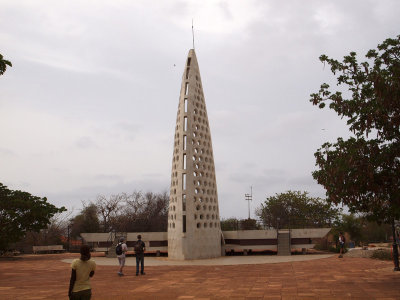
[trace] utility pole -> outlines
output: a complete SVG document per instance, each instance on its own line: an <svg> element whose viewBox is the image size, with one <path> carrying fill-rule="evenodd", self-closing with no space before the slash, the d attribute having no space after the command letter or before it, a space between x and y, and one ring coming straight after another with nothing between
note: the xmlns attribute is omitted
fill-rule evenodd
<svg viewBox="0 0 400 300"><path fill-rule="evenodd" d="M250 201L252 201L252 185L251 188L251 193L249 194L245 194L245 200L248 201L248 219L250 219Z"/></svg>

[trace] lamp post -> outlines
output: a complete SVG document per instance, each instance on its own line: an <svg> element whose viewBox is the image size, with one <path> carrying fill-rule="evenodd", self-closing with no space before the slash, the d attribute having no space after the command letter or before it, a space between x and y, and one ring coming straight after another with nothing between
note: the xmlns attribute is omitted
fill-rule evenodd
<svg viewBox="0 0 400 300"><path fill-rule="evenodd" d="M67 251L70 252L70 231L71 225L72 224L68 223L67 228Z"/></svg>
<svg viewBox="0 0 400 300"><path fill-rule="evenodd" d="M245 200L248 201L248 219L250 219L250 201L252 201L252 185L251 188L251 193L249 194L245 194Z"/></svg>
<svg viewBox="0 0 400 300"><path fill-rule="evenodd" d="M398 247L396 239L396 236L395 221L393 217L392 222L392 227L393 243L392 248L393 246L393 255L394 267L394 271L400 271L399 262L399 258Z"/></svg>

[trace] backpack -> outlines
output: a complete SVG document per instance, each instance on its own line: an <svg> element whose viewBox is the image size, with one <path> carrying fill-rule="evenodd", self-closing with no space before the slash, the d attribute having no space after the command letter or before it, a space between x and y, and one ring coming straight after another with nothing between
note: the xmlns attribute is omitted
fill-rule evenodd
<svg viewBox="0 0 400 300"><path fill-rule="evenodd" d="M118 243L115 250L117 255L122 255L123 251L122 250L122 243Z"/></svg>
<svg viewBox="0 0 400 300"><path fill-rule="evenodd" d="M136 254L140 254L144 252L143 249L143 242L141 241L137 241L134 246L134 250Z"/></svg>

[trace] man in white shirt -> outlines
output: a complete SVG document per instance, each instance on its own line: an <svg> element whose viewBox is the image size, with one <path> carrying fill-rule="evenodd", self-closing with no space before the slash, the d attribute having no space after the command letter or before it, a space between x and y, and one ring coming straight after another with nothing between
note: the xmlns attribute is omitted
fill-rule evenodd
<svg viewBox="0 0 400 300"><path fill-rule="evenodd" d="M121 237L118 246L117 244L117 249L120 245L120 251L118 251L119 249L116 250L119 263L119 270L118 274L119 276L123 276L124 275L122 271L125 264L126 253L128 249L126 244L125 242L125 238L123 237ZM117 253L120 252L121 254Z"/></svg>

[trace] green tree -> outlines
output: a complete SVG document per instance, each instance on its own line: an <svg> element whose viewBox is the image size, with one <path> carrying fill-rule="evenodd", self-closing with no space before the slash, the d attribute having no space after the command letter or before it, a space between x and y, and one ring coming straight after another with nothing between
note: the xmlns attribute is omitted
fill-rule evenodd
<svg viewBox="0 0 400 300"><path fill-rule="evenodd" d="M261 227L258 223L257 225L257 220L249 218L245 219L240 220L239 224L240 226L240 230L257 230L261 229Z"/></svg>
<svg viewBox="0 0 400 300"><path fill-rule="evenodd" d="M41 198L19 190L15 191L9 189L0 182L0 251L7 250L8 245L19 240L29 231L38 232L42 229L47 228L47 225L50 224L50 219L56 214L67 210L63 207L59 208L47 202L47 198Z"/></svg>
<svg viewBox="0 0 400 300"><path fill-rule="evenodd" d="M237 218L231 217L233 218L223 219L220 222L221 230L224 231L235 231L239 230L239 221Z"/></svg>
<svg viewBox="0 0 400 300"><path fill-rule="evenodd" d="M375 49L369 50L366 55L366 61L359 63L355 52L351 52L340 62L325 55L320 56L320 61L329 65L332 72L337 78L338 91L331 92L329 85L325 83L321 85L319 92L312 94L310 101L321 108L325 107L326 103L341 117L345 117L350 130L355 135L347 140L339 137L336 143L326 143L315 153L316 165L320 168L313 172L313 176L326 190L327 200L331 203L347 205L352 213L360 212L366 215L369 219L392 224L392 230L394 236L394 220L400 218L400 80L400 35L394 39L387 39ZM394 241L394 255L395 269L399 270L397 246Z"/></svg>
<svg viewBox="0 0 400 300"><path fill-rule="evenodd" d="M364 219L353 214L342 214L336 221L332 227L331 233L335 242L338 248L338 238L340 232L346 233L350 235L350 239L357 244L362 241ZM336 249L339 250L339 248Z"/></svg>
<svg viewBox="0 0 400 300"><path fill-rule="evenodd" d="M4 56L0 54L0 75L3 75L7 68L7 66L12 67L12 63L9 61L4 59L3 57Z"/></svg>
<svg viewBox="0 0 400 300"><path fill-rule="evenodd" d="M333 235L336 242L340 232L345 232L349 234L352 241L353 241L357 244L361 243L367 244L373 242L387 242L389 238L391 233L391 229L390 225L386 224L379 224L374 221L370 221L363 216L357 216L353 214L343 214L340 219L333 227L331 232Z"/></svg>
<svg viewBox="0 0 400 300"><path fill-rule="evenodd" d="M358 242L362 239L363 233L363 228L364 222L363 218L358 217L353 214L343 214L342 217L341 224L340 228L342 232L347 232L350 236L353 241Z"/></svg>
<svg viewBox="0 0 400 300"><path fill-rule="evenodd" d="M388 224L379 224L373 221L364 220L366 221L363 223L362 232L362 240L364 243L377 242L386 242L388 241L391 234L391 226Z"/></svg>
<svg viewBox="0 0 400 300"><path fill-rule="evenodd" d="M71 237L74 238L79 237L81 232L100 232L100 223L98 215L98 209L95 203L90 203L87 205L83 204L83 207L80 214L76 215L71 221Z"/></svg>
<svg viewBox="0 0 400 300"><path fill-rule="evenodd" d="M42 229L39 232L27 231L23 238L18 241L15 245L15 249L24 252L28 252L28 253L32 251L32 246L50 245L63 244L62 237L66 235L66 227L67 223L61 218L61 214L58 214L50 219L50 223L46 228Z"/></svg>
<svg viewBox="0 0 400 300"><path fill-rule="evenodd" d="M233 218L223 219L220 222L221 230L224 231L228 231L249 230L258 230L262 227L258 224L256 219L247 219L249 218L243 219L239 219L232 217Z"/></svg>
<svg viewBox="0 0 400 300"><path fill-rule="evenodd" d="M264 223L265 226L272 228L295 228L318 227L328 227L332 225L335 220L339 217L339 209L331 207L331 205L319 198L310 197L307 192L293 191L288 191L267 198L256 211L256 215L260 217Z"/></svg>

